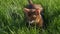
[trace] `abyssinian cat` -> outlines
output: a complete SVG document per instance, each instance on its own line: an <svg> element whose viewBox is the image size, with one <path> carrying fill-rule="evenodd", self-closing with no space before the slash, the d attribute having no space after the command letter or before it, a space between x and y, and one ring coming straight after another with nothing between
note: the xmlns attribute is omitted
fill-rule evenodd
<svg viewBox="0 0 60 34"><path fill-rule="evenodd" d="M29 4L27 8L24 8L24 11L26 15L27 21L29 24L35 24L40 27L43 27L43 20L41 14L41 13L43 9L41 5L37 4L33 4L31 0L28 0Z"/></svg>

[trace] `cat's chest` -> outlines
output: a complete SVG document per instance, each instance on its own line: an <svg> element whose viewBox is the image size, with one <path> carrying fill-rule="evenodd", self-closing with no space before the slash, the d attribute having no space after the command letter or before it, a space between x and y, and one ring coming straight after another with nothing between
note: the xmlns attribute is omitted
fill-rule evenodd
<svg viewBox="0 0 60 34"><path fill-rule="evenodd" d="M40 21L41 17L41 15L39 15L37 16L35 21L38 23Z"/></svg>

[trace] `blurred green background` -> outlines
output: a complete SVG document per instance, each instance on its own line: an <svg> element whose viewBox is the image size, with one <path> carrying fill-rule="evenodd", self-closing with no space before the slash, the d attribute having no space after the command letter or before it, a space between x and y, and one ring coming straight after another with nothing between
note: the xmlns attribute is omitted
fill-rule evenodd
<svg viewBox="0 0 60 34"><path fill-rule="evenodd" d="M26 24L25 19L26 21L24 14L23 9L28 3L28 1L26 0L0 0L0 34L39 34L39 31L41 30L37 29L36 28L36 27L31 28L33 27L30 28L30 29L26 27L25 22ZM34 4L35 3L38 4L42 4L42 5L44 8L44 17L46 22L45 22L47 26L47 27L42 33L43 34L60 34L60 0L32 0ZM40 33L40 34L41 34L41 33Z"/></svg>

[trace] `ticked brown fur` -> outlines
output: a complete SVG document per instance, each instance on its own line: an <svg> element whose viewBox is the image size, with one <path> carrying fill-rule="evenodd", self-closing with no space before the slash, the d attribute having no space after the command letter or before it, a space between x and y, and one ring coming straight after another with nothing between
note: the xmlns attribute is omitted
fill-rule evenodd
<svg viewBox="0 0 60 34"><path fill-rule="evenodd" d="M31 0L28 0L29 3L29 7L28 8L24 8L24 11L26 15L27 21L28 21L28 23L33 24L36 23L37 26L42 27L43 26L43 19L42 19L41 13L43 9L41 5L38 4L33 4ZM30 7L30 8L29 8Z"/></svg>

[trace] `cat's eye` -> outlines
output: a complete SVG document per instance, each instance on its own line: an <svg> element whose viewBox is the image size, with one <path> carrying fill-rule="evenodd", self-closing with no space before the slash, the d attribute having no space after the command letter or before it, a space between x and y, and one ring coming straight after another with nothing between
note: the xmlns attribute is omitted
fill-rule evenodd
<svg viewBox="0 0 60 34"><path fill-rule="evenodd" d="M33 15L36 15L36 12L33 12Z"/></svg>

